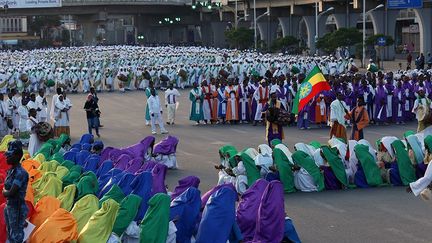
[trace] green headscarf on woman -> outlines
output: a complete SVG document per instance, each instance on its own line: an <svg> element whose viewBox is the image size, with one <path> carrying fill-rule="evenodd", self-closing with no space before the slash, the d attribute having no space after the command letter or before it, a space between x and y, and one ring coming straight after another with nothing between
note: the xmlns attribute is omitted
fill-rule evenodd
<svg viewBox="0 0 432 243"><path fill-rule="evenodd" d="M140 225L141 230L140 237L140 243L165 243L167 238L169 225L170 207L170 198L167 194L161 193L156 193L148 202L149 207Z"/></svg>
<svg viewBox="0 0 432 243"><path fill-rule="evenodd" d="M274 164L276 164L277 169L279 172L280 181L282 182L284 189L285 193L295 192L296 190L294 184L294 177L293 173L291 169L291 163L289 159L285 153L280 149L278 148L274 148L272 153L273 157Z"/></svg>
<svg viewBox="0 0 432 243"><path fill-rule="evenodd" d="M302 151L298 150L293 153L292 158L295 164L305 169L314 180L315 183L317 187L317 190L320 191L324 190L325 186L324 185L324 177L319 168L315 163L312 157L306 153Z"/></svg>

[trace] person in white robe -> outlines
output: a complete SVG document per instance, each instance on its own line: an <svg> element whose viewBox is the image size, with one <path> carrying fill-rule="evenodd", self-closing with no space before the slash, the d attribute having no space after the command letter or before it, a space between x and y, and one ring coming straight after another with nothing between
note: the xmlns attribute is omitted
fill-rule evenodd
<svg viewBox="0 0 432 243"><path fill-rule="evenodd" d="M55 101L54 116L55 121L54 126L54 135L55 137L59 137L62 133L64 133L68 135L70 134L69 125L69 116L68 112L71 107L70 106L70 105L65 102L63 94L59 95L56 102Z"/></svg>
<svg viewBox="0 0 432 243"><path fill-rule="evenodd" d="M50 118L54 123L56 119L55 118L55 110L56 106L55 105L57 101L59 96L63 93L63 90L61 88L57 88L56 90L56 94L54 95L53 96L51 101Z"/></svg>
<svg viewBox="0 0 432 243"><path fill-rule="evenodd" d="M32 108L32 109L29 110L29 118L27 121L27 128L30 132L30 136L28 148L28 153L29 151L30 156L33 156L40 148L42 144L37 135L35 129L38 123L37 117L36 119L37 114L36 110Z"/></svg>
<svg viewBox="0 0 432 243"><path fill-rule="evenodd" d="M417 181L413 182L410 183L408 189L407 187L407 192L411 192L416 196L418 196L423 193L426 193L425 189L426 190L430 190L430 186L432 181L432 167L430 161L426 169L424 176L418 179ZM430 200L431 200L431 198L427 198Z"/></svg>
<svg viewBox="0 0 432 243"><path fill-rule="evenodd" d="M8 134L7 121L7 115L8 109L7 111L6 103L4 100L4 96L1 92L0 94L0 136L3 137Z"/></svg>
<svg viewBox="0 0 432 243"><path fill-rule="evenodd" d="M270 172L270 168L273 164L272 151L271 147L266 144L262 144L258 146L258 152L259 154L255 157L254 161L256 166L260 167L260 174L262 178L265 178L268 173Z"/></svg>
<svg viewBox="0 0 432 243"><path fill-rule="evenodd" d="M27 128L27 122L29 118L28 116L29 114L29 110L27 106L26 106L28 101L26 99L22 99L21 101L21 105L18 107L19 121L19 137L21 141L24 145L27 145L30 137L30 132Z"/></svg>
<svg viewBox="0 0 432 243"><path fill-rule="evenodd" d="M36 117L38 121L45 122L48 120L48 109L47 100L45 96L45 93L43 89L40 89L39 92L38 96L36 97L37 111L37 117Z"/></svg>
<svg viewBox="0 0 432 243"><path fill-rule="evenodd" d="M165 134L169 132L165 129L162 116L163 111L161 106L159 97L156 93L155 89L153 87L150 92L151 92L151 96L148 99L148 103L149 111L151 119L151 126L152 134L156 134L156 123L159 124L161 134Z"/></svg>
<svg viewBox="0 0 432 243"><path fill-rule="evenodd" d="M170 125L174 125L175 121L175 116L178 104L178 102L180 95L179 91L173 87L173 83L169 84L169 88L165 91L165 105L167 109L167 124Z"/></svg>

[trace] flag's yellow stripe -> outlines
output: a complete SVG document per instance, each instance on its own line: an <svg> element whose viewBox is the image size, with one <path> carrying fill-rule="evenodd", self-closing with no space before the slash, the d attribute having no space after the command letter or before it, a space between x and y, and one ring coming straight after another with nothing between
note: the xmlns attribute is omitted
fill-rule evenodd
<svg viewBox="0 0 432 243"><path fill-rule="evenodd" d="M310 78L308 82L313 86L318 83L321 82L326 81L326 80L322 74L323 73L318 73L316 74Z"/></svg>

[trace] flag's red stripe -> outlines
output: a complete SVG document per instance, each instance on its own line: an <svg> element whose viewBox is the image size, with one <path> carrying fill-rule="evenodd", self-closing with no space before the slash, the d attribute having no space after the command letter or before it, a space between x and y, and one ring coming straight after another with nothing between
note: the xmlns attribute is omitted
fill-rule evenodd
<svg viewBox="0 0 432 243"><path fill-rule="evenodd" d="M328 83L327 81L322 81L312 86L312 90L310 94L304 98L299 101L298 111L300 112L307 103L319 93L322 91L330 90L331 88Z"/></svg>

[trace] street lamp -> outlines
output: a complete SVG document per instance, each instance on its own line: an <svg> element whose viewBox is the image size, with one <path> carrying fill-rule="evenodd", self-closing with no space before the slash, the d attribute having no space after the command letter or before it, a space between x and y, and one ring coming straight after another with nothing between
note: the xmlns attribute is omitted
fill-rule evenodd
<svg viewBox="0 0 432 243"><path fill-rule="evenodd" d="M366 12L366 0L363 0L363 27L362 50L362 61L363 69L365 66L365 59L366 51L365 47L366 35L366 25L365 27L366 21L366 15L376 10L384 7L383 3L370 10Z"/></svg>
<svg viewBox="0 0 432 243"><path fill-rule="evenodd" d="M256 51L257 47L257 21L261 18L265 16L269 16L271 14L269 13L271 12L267 11L263 14L257 17L256 16L255 1L257 0L254 0L254 46Z"/></svg>
<svg viewBox="0 0 432 243"><path fill-rule="evenodd" d="M319 14L318 13L318 1L316 1L315 4L315 54L318 54L318 48L317 50L316 45L318 38L319 34L318 29L318 21L321 16L329 12L334 10L334 7L331 7L324 11Z"/></svg>

